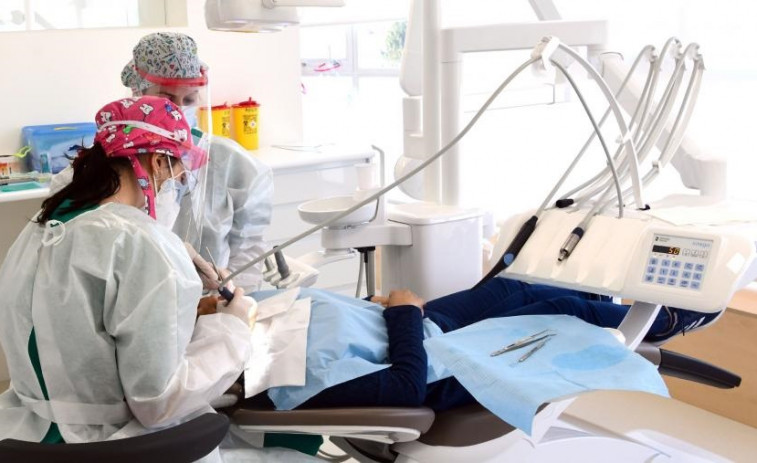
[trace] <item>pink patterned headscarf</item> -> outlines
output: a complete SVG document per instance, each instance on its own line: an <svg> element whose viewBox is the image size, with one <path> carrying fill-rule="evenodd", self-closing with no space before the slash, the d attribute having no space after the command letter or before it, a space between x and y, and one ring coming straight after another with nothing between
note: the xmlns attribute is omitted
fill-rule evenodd
<svg viewBox="0 0 757 463"><path fill-rule="evenodd" d="M108 104L99 110L96 116L97 131L94 141L102 146L106 154L111 157L129 157L141 188L147 198L149 215L155 219L155 192L150 188L147 174L139 162L137 155L151 153L164 154L181 160L187 170L194 170L203 166L207 161L207 152L192 144L190 128L179 108L168 99L152 96L144 96L121 99Z"/></svg>

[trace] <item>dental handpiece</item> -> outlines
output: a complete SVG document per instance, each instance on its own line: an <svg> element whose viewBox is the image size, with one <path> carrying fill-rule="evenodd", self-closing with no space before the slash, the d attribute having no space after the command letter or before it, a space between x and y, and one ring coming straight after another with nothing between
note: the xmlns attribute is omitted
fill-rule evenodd
<svg viewBox="0 0 757 463"><path fill-rule="evenodd" d="M223 281L222 277L212 255L206 246L211 263L216 274L219 282L218 293L228 302L230 302L234 296L232 292L225 286L220 285Z"/></svg>
<svg viewBox="0 0 757 463"><path fill-rule="evenodd" d="M558 261L561 262L567 259L571 254L583 236L584 232L584 229L580 227L575 227L562 246L559 252Z"/></svg>
<svg viewBox="0 0 757 463"><path fill-rule="evenodd" d="M232 292L227 288L224 286L222 286L218 288L219 295L220 294L228 303L232 300L234 296Z"/></svg>
<svg viewBox="0 0 757 463"><path fill-rule="evenodd" d="M274 254L275 259L279 274L281 275L281 279L283 280L287 279L290 275L290 270L282 251L277 249Z"/></svg>

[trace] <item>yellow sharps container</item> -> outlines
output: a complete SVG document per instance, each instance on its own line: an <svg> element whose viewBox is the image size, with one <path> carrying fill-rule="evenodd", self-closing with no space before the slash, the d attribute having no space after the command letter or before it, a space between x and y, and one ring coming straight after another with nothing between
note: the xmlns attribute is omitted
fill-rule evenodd
<svg viewBox="0 0 757 463"><path fill-rule="evenodd" d="M246 101L232 105L231 112L233 131L233 138L245 148L249 150L254 150L258 149L258 130L259 104L250 98Z"/></svg>
<svg viewBox="0 0 757 463"><path fill-rule="evenodd" d="M211 119L212 133L214 135L231 138L231 108L226 103L210 107L211 114L210 121ZM198 109L198 124L201 131L208 133L207 118L205 114L206 109L203 106Z"/></svg>

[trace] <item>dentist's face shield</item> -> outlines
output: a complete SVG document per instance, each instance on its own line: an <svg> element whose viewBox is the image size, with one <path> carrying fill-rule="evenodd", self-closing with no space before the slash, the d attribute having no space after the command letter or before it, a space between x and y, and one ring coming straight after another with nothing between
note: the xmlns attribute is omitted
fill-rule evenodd
<svg viewBox="0 0 757 463"><path fill-rule="evenodd" d="M208 164L207 150L209 142L201 133L193 133L182 112L175 104L163 98L147 96L124 99L108 104L99 111L96 120L98 127L94 142L100 143L107 155L129 158L133 167L140 187L145 194L147 214L167 225L173 221L166 217L157 217L161 210L177 210L172 207L166 207L166 201L174 201L182 206L175 215L177 223L183 223L183 230L174 230L185 240L198 241L202 231L205 189ZM154 172L151 180L137 158L142 154L159 154L169 158L164 172ZM160 193L162 206L157 208L156 198Z"/></svg>

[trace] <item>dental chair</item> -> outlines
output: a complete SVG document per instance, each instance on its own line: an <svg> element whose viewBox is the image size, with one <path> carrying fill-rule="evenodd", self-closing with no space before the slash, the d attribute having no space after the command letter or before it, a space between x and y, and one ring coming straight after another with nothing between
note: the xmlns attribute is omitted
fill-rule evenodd
<svg viewBox="0 0 757 463"><path fill-rule="evenodd" d="M534 432L531 437L497 417L478 403L436 413L426 407L411 408L393 407L353 407L280 411L242 406L227 411L231 420L244 431L259 433L296 433L329 436L331 441L349 456L361 462L374 463L403 462L423 462L498 461L498 455L507 455L507 461L560 461L568 453L585 451L587 445L594 445L596 459L583 461L606 461L605 439L613 439L613 452L623 447L624 461L649 461L655 458L665 459L665 453L612 434L595 427L591 430L597 435L593 437L585 430L587 423L562 413L574 400L573 399L543 405L535 417ZM701 383L724 389L738 387L741 380L739 376L705 362L662 349L643 342L637 351L658 366L660 373ZM689 461L699 461L694 457Z"/></svg>
<svg viewBox="0 0 757 463"><path fill-rule="evenodd" d="M619 129L618 144L628 145L612 156L605 147L607 157L624 166L620 175L612 165L549 208L554 190L539 210L515 217L500 237L503 248L494 251L494 258L508 266L493 272L517 280L628 298L636 301L620 327L626 345L657 365L660 373L728 389L741 384L738 375L642 341L662 305L712 313L722 310L736 291L757 278L756 231L754 214L745 214L751 230L738 230L717 214L714 218L709 207L726 196L717 188L726 185L718 175L725 163L679 147L694 102L704 66L695 44L671 54L677 41L667 41L660 56L676 55L676 77L669 80L663 100L653 102L655 91L647 87L657 74L651 65L647 84L626 91L619 102L634 120L639 107L656 123L649 125L625 121L617 102L612 104ZM576 397L570 397L543 404L534 418L531 436L517 429L477 404L437 413L422 407L413 409L384 407L275 411L242 406L229 411L230 418L241 430L258 433L282 432L325 435L350 456L362 462L546 462L563 461L600 462L724 461L701 447L641 429L623 435L597 424L563 413ZM696 188L713 199L678 197L651 205L642 199L642 190L675 155L674 163L690 165L686 170L676 165L687 187ZM682 285L648 269L652 258L659 259L665 247L681 263L702 265L700 280ZM626 85L625 77L634 71L604 56L605 76L614 92ZM643 127L641 152L652 161L650 173L641 177L633 133L628 132L628 126ZM702 214L709 222L676 222L682 218L671 206L685 208L687 217ZM676 114L672 110L679 88L688 88ZM692 65L688 84L682 87L685 57ZM543 60L553 41L549 40L536 49ZM653 213L670 207L667 220ZM617 218L602 212L616 207L620 210ZM659 159L652 160L652 146L659 147ZM624 206L633 202L635 209L622 215ZM455 115L460 108L451 103L449 113ZM452 139L459 133L454 129L443 138Z"/></svg>
<svg viewBox="0 0 757 463"><path fill-rule="evenodd" d="M46 463L99 463L103 462L114 463L160 463L169 461L173 463L185 463L193 462L207 455L219 445L229 428L229 419L223 414L207 413L177 426L152 433L124 439L78 444L47 444L7 439L0 441L0 461L7 462Z"/></svg>
<svg viewBox="0 0 757 463"><path fill-rule="evenodd" d="M636 301L619 327L627 347L636 351L658 366L660 373L723 388L737 387L741 380L737 375L701 361L672 352L642 341L662 305L713 313L723 309L736 291L757 276L756 226L746 230L728 225L720 227L672 226L652 218L618 220L613 217L598 217L592 231L567 263L558 268L553 263L561 238L574 228L580 217L555 209L545 214L544 225L536 230L513 265L505 271L504 276L524 281L573 288L625 297ZM511 426L477 404L438 413L422 407L415 409L377 407L282 411L238 408L230 413L230 419L244 431L299 433L324 435L353 458L365 462L400 462L519 461L540 462L563 461L566 455L584 462L604 462L610 453L615 461L675 461L698 462L727 461L701 447L643 430L621 435L597 423L591 423L563 412L576 398L571 397L544 404L536 415L531 436ZM702 292L645 281L649 260L661 254L658 242L680 247L682 262L687 262L682 251L702 243L710 243L709 254L692 257L703 264ZM511 224L506 230L518 229Z"/></svg>

